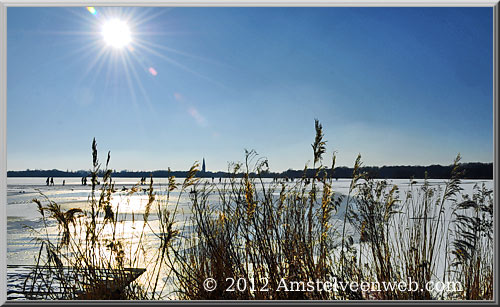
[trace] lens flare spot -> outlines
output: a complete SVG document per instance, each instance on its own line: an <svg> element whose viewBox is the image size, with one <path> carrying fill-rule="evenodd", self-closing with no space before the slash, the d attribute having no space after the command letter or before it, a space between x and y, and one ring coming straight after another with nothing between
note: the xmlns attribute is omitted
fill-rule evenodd
<svg viewBox="0 0 500 307"><path fill-rule="evenodd" d="M92 15L96 15L97 13L97 9L96 11L95 7L86 7L86 8Z"/></svg>
<svg viewBox="0 0 500 307"><path fill-rule="evenodd" d="M206 126L207 123L205 118L201 115L195 107L189 107L188 109L188 113L193 117L200 126Z"/></svg>
<svg viewBox="0 0 500 307"><path fill-rule="evenodd" d="M176 92L173 94L175 99L180 102L184 102L184 98L182 94Z"/></svg>
<svg viewBox="0 0 500 307"><path fill-rule="evenodd" d="M153 67L151 67L148 69L151 75L156 76L157 76L158 73L157 72Z"/></svg>

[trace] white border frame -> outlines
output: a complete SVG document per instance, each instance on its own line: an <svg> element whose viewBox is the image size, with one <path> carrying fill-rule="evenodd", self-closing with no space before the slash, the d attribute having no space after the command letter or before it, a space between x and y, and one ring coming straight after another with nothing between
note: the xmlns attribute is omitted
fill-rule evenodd
<svg viewBox="0 0 500 307"><path fill-rule="evenodd" d="M7 216L6 212L7 200L7 48L7 7L28 7L32 6L49 7L64 6L68 7L83 6L123 6L200 7L250 7L254 6L265 7L278 7L282 6L293 7L428 7L493 7L493 115L494 119L493 123L494 171L493 175L494 185L494 230L497 240L495 240L494 255L498 255L498 232L497 224L499 207L498 194L500 174L498 164L498 115L499 107L497 86L499 78L498 71L498 23L500 0L442 0L438 1L426 0L411 1L405 0L378 1L374 0L338 0L288 1L274 0L270 1L262 0L233 0L219 1L202 0L166 1L158 0L141 2L136 0L78 1L66 0L51 0L47 1L27 0L0 0L0 228L0 304L7 303ZM494 286L493 301L481 302L489 305L498 303L498 267L497 258L494 263ZM366 304L413 304L432 303L431 301L370 301ZM195 303L218 304L234 303L237 301L182 301L183 304ZM289 305L300 304L301 301L275 301L271 303L285 303ZM441 301L442 304L451 303L456 304L469 303L473 301ZM126 303L165 303L165 301L135 301ZM268 303L268 301L238 301L238 304L251 302L256 303ZM68 302L50 301L50 304L64 303L68 305ZM110 304L125 303L122 301L110 301ZM8 304L21 305L10 300ZM94 303L97 301L86 301L82 304ZM360 305L359 300L350 304ZM326 301L315 301L311 303L321 303ZM346 303L344 300L338 303Z"/></svg>
<svg viewBox="0 0 500 307"><path fill-rule="evenodd" d="M104 1L94 0L89 1L55 0L41 1L35 0L0 0L5 6L106 6L176 6L180 7L193 6L209 6L213 7L222 6L230 7L263 6L267 7L278 6L297 6L308 7L312 6L335 7L344 7L348 6L361 7L437 7L441 6L452 7L493 7L500 1L496 0L440 0L436 1L430 0L393 0L387 1L365 0L314 0L310 1L304 0L293 0L289 1L283 0L220 0L216 1L204 0L182 0L178 1L162 0L145 1L143 2L135 0L119 0L115 1L111 0Z"/></svg>

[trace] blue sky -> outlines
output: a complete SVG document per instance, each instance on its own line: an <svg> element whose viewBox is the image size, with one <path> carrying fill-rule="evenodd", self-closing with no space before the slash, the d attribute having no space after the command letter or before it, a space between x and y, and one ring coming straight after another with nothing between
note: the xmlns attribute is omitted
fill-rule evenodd
<svg viewBox="0 0 500 307"><path fill-rule="evenodd" d="M195 161L205 157L208 170L226 170L228 161L243 161L245 149L254 149L269 160L271 170L301 169L312 157L311 144L314 138L314 118L319 119L323 125L328 150L325 162L329 164L332 151L337 150L338 165L351 166L360 152L365 165L413 165L450 164L458 152L467 161L491 162L493 158L493 49L492 30L493 12L491 8L98 8L95 16L84 8L11 8L7 9L8 23L7 163L9 170L40 169L88 169L91 165L91 140L96 137L103 162L107 151L111 151L111 167L120 170L187 169ZM102 23L113 18L126 19L132 34L132 43L124 49L113 49L106 45L100 32Z"/></svg>

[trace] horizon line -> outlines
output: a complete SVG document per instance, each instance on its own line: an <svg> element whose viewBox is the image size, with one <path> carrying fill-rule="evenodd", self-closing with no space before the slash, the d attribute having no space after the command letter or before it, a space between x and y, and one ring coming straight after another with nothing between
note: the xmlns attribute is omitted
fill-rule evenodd
<svg viewBox="0 0 500 307"><path fill-rule="evenodd" d="M402 165L404 164L396 165L384 165L380 166L374 165L363 165L359 168L373 168L396 167L428 167L435 166L448 167L453 165L453 163L444 165L442 164L414 165ZM61 170L56 168L52 169L32 169L28 168L23 170L7 170L7 172L17 172L40 171L57 171L69 173L76 173L89 170L85 169L69 170ZM122 169L120 170L112 169L114 173L125 172L156 172L160 171L171 172L186 172L190 169L184 170L155 169L153 170L136 170ZM303 171L305 168L298 169L294 169L290 168L285 170L280 171L276 171L268 170L268 172L273 173L281 173L289 171ZM474 162L462 162L458 165L477 164L493 164L493 161L489 162L481 162L478 161ZM228 172L228 170L207 170L204 172L209 173ZM334 170L335 169L340 168L354 168L351 166L335 166ZM200 168L197 172L202 172ZM309 169L318 169L316 168L306 168ZM327 169L331 169L329 166Z"/></svg>

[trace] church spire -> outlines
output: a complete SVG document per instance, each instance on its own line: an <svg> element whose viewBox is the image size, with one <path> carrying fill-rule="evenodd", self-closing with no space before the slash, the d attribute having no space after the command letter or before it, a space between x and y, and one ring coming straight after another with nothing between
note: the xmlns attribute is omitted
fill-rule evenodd
<svg viewBox="0 0 500 307"><path fill-rule="evenodd" d="M205 173L206 172L206 168L205 159L203 158L202 168L202 172Z"/></svg>

